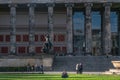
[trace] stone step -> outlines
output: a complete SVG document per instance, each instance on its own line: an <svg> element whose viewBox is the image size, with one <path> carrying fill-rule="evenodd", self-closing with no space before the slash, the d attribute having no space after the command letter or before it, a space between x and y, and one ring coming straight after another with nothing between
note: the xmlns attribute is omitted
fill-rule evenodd
<svg viewBox="0 0 120 80"><path fill-rule="evenodd" d="M113 73L109 71L106 71L102 74L105 74L112 75Z"/></svg>
<svg viewBox="0 0 120 80"><path fill-rule="evenodd" d="M120 73L120 69L111 69L108 71L113 72Z"/></svg>
<svg viewBox="0 0 120 80"><path fill-rule="evenodd" d="M102 72L100 71L106 71L110 69L110 68L114 68L111 62L113 60L120 60L120 59L119 55L118 57L114 56L109 56L111 57L106 58L106 56L61 56L63 57L59 56L55 58L55 60L53 68L55 71L60 71L65 69L69 71L74 71L75 69L76 64L82 62L80 63L84 63L83 64L84 71L95 71L93 72L98 71Z"/></svg>
<svg viewBox="0 0 120 80"><path fill-rule="evenodd" d="M105 71L104 74L118 74L119 75L120 74L120 70L116 69L110 69L109 71Z"/></svg>

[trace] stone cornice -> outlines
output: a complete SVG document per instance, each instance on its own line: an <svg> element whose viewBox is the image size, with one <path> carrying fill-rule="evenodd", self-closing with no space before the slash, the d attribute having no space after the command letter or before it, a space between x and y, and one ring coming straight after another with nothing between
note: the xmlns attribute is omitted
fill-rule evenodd
<svg viewBox="0 0 120 80"><path fill-rule="evenodd" d="M102 3L107 2L116 3L120 3L120 0L0 0L0 4L6 4L13 3L20 4L33 3L44 3L42 4L47 3L84 3L88 2L93 3Z"/></svg>

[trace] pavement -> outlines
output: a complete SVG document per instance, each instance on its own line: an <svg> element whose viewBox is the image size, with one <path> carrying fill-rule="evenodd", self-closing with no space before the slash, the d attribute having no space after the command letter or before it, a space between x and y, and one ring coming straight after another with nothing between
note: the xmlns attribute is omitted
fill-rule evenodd
<svg viewBox="0 0 120 80"><path fill-rule="evenodd" d="M83 74L103 74L105 72L83 72ZM59 74L63 72L61 71L55 71L51 72L44 72L47 74ZM71 72L69 71L66 73L71 74L76 74L76 72Z"/></svg>
<svg viewBox="0 0 120 80"><path fill-rule="evenodd" d="M63 72L61 71L45 71L44 74L61 74ZM0 72L1 73L29 73L27 74L32 73L30 74L34 73L35 74L40 73L42 72L38 72L32 71L34 72ZM83 74L103 74L105 72L83 72ZM69 71L66 73L71 74L76 74L76 72L71 72Z"/></svg>

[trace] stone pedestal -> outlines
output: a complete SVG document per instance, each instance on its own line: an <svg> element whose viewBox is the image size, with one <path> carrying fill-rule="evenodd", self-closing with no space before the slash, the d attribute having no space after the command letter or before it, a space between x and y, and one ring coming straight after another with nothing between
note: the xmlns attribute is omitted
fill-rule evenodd
<svg viewBox="0 0 120 80"><path fill-rule="evenodd" d="M45 54L42 58L42 60L44 67L45 70L52 70L53 60L53 56L51 55L46 55L45 57Z"/></svg>
<svg viewBox="0 0 120 80"><path fill-rule="evenodd" d="M120 61L112 61L112 63L115 68L120 70Z"/></svg>
<svg viewBox="0 0 120 80"><path fill-rule="evenodd" d="M109 71L106 71L105 74L119 74L120 76L120 61L112 61L112 63L115 68L116 69L109 69Z"/></svg>
<svg viewBox="0 0 120 80"><path fill-rule="evenodd" d="M105 74L115 74L120 75L120 69L109 69L109 71L106 71Z"/></svg>

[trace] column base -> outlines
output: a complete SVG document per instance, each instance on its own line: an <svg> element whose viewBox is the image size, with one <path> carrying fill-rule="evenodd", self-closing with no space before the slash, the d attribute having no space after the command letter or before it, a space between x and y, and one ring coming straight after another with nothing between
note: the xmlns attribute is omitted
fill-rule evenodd
<svg viewBox="0 0 120 80"><path fill-rule="evenodd" d="M29 54L30 56L34 56L36 54L34 52L30 52Z"/></svg>
<svg viewBox="0 0 120 80"><path fill-rule="evenodd" d="M91 56L92 54L92 52L85 52L84 55L87 56Z"/></svg>
<svg viewBox="0 0 120 80"><path fill-rule="evenodd" d="M18 55L14 52L10 52L10 55Z"/></svg>

